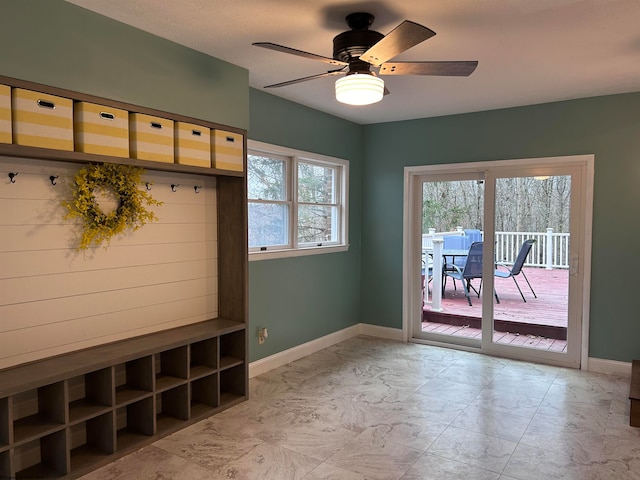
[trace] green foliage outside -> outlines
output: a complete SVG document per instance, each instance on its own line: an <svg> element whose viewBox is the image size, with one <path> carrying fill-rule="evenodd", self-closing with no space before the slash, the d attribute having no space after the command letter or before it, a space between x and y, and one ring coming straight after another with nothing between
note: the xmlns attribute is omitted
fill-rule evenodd
<svg viewBox="0 0 640 480"><path fill-rule="evenodd" d="M551 228L556 232L569 232L571 181L570 176L553 176L548 178L523 177L507 178L499 178L496 182L495 229L502 232L545 232L547 228ZM439 232L454 231L459 225L464 229L474 229L483 230L484 202L484 181L473 180L447 181L424 182L423 187L423 202L422 231L427 234L430 227Z"/></svg>

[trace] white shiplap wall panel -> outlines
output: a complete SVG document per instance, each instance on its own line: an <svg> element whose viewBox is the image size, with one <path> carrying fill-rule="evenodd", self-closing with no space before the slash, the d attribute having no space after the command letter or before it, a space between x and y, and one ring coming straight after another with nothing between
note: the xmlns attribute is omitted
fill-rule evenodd
<svg viewBox="0 0 640 480"><path fill-rule="evenodd" d="M216 271L217 267L216 258L203 261L181 262L113 269L96 270L84 272L60 273L55 276L55 282L48 276L26 277L0 280L0 313L3 305L38 301L40 299L48 299L64 297L75 297L93 293L123 290L148 285L158 285L181 282L206 277L208 272Z"/></svg>
<svg viewBox="0 0 640 480"><path fill-rule="evenodd" d="M85 295L84 300L92 304L92 315L99 315L111 312L141 308L152 305L167 304L186 299L213 296L210 292L217 289L217 277L209 277L200 279L161 285L154 285ZM60 297L62 298L45 299L32 302L11 304L0 307L0 317L4 319L0 324L0 332L23 329L50 323L58 323L80 318L86 316L86 306L82 303L78 302L76 297ZM39 314L43 311L49 312L45 317Z"/></svg>
<svg viewBox="0 0 640 480"><path fill-rule="evenodd" d="M154 209L160 221L114 238L108 248L98 247L79 253L75 248L81 229L79 221L63 219L66 211L60 202L70 198L70 187L75 173L81 166L55 162L0 157L0 325L0 368L112 341L214 318L218 311L217 264L217 212L215 182L214 178L159 172L146 172L141 189L148 181L151 195L165 204ZM8 172L18 172L14 184L9 181ZM48 178L56 174L55 185Z"/></svg>
<svg viewBox="0 0 640 480"><path fill-rule="evenodd" d="M70 249L65 249L55 253L50 250L11 252L0 253L0 279L56 274L62 271L71 272L89 271L110 268L118 268L186 261L203 260L216 257L217 241L208 242L186 242L181 245L176 243L166 244L122 246L111 245L107 250L101 247L93 248L80 254Z"/></svg>
<svg viewBox="0 0 640 480"><path fill-rule="evenodd" d="M66 210L61 204L59 200L51 199L45 202L41 199L17 198L11 198L7 199L3 199L3 213L0 217L0 226L37 225L50 222L52 217L58 219L58 223L73 223L69 220L65 220L61 217L65 216ZM42 208L46 202L46 209Z"/></svg>
<svg viewBox="0 0 640 480"><path fill-rule="evenodd" d="M75 245L81 234L79 226L67 225L48 224L46 225L5 226L0 226L0 251L9 252L31 250L56 250ZM195 238L199 238L207 240L214 240L216 234L213 230L213 225L203 224L164 224L159 222L148 224L136 231L127 231L111 240L111 246L122 245L144 245L162 243L183 243Z"/></svg>
<svg viewBox="0 0 640 480"><path fill-rule="evenodd" d="M68 210L61 205L61 199L52 199L46 203L46 209L43 208L43 201L39 199L17 198L11 198L3 200L3 213L0 217L0 226L18 226L50 224L54 218L56 223L63 224L79 225L79 221L75 219L63 219ZM169 203L167 201L164 206L151 208L163 223L170 224L215 223L215 211L201 204ZM185 205L190 205L186 209Z"/></svg>

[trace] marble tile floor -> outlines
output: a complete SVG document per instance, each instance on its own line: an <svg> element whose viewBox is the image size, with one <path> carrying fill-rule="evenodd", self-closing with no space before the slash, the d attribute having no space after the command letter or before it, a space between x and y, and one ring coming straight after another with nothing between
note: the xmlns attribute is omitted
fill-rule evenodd
<svg viewBox="0 0 640 480"><path fill-rule="evenodd" d="M358 336L250 380L250 400L178 432L87 475L82 480L146 479L207 480L225 479L324 480L534 480L545 479L590 480L640 480L640 428L629 427L628 378L604 375L502 359L462 351Z"/></svg>

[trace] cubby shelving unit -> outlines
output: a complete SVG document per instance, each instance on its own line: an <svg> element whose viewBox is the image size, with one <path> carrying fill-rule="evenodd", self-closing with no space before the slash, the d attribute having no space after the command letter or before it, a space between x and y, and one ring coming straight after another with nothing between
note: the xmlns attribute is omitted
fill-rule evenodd
<svg viewBox="0 0 640 480"><path fill-rule="evenodd" d="M28 478L75 477L145 445L154 440L247 399L245 324L223 318L208 321L129 339L10 368L0 371L0 478Z"/></svg>
<svg viewBox="0 0 640 480"><path fill-rule="evenodd" d="M76 478L156 440L245 400L248 396L247 327L247 220L246 187L246 132L235 128L39 84L0 76L0 84L33 90L69 98L192 123L243 134L244 172L139 160L0 143L0 158L23 158L80 163L116 163L140 166L146 169L216 177L218 220L218 318L52 357L0 370L0 479L41 478Z"/></svg>

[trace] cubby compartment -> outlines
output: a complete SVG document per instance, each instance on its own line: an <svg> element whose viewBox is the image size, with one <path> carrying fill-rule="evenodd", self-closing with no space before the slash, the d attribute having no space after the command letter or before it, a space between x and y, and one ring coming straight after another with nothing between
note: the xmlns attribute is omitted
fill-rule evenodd
<svg viewBox="0 0 640 480"><path fill-rule="evenodd" d="M69 407L69 423L73 424L101 414L108 410L113 404L113 372L111 368L104 368L87 374L74 377L68 380L67 384Z"/></svg>
<svg viewBox="0 0 640 480"><path fill-rule="evenodd" d="M213 373L218 367L217 363L218 355L217 345L218 339L216 338L212 338L194 343L190 347L190 378L193 380Z"/></svg>
<svg viewBox="0 0 640 480"><path fill-rule="evenodd" d="M189 370L188 353L187 345L181 347L165 351L154 355L155 371L155 391L161 391L175 387L182 384L186 384Z"/></svg>
<svg viewBox="0 0 640 480"><path fill-rule="evenodd" d="M190 393L191 417L196 418L203 416L219 406L218 374L212 374L191 382L190 385L191 392Z"/></svg>
<svg viewBox="0 0 640 480"><path fill-rule="evenodd" d="M117 436L116 441L116 447L117 451L129 449L140 443L146 439L146 437L154 435L153 401L153 397L147 397L147 398L116 409L115 411Z"/></svg>
<svg viewBox="0 0 640 480"><path fill-rule="evenodd" d="M223 335L219 338L220 345L220 370L229 368L243 363L245 358L245 338L244 331L238 331Z"/></svg>
<svg viewBox="0 0 640 480"><path fill-rule="evenodd" d="M10 444L10 438L9 429L10 421L9 402L9 398L5 397L6 398L0 398L0 451L1 451Z"/></svg>
<svg viewBox="0 0 640 480"><path fill-rule="evenodd" d="M71 467L71 471L87 470L92 466L97 464L115 451L114 424L113 411L108 412L76 424L69 427L68 433Z"/></svg>
<svg viewBox="0 0 640 480"><path fill-rule="evenodd" d="M11 456L9 450L0 450L0 479L6 479L11 478Z"/></svg>
<svg viewBox="0 0 640 480"><path fill-rule="evenodd" d="M135 401L151 394L153 390L153 372L152 368L153 356L146 356L141 358L129 361L123 364L119 364L114 367L115 382L116 388L116 405L121 406Z"/></svg>
<svg viewBox="0 0 640 480"><path fill-rule="evenodd" d="M15 447L13 457L13 467L16 479L35 479L44 478L48 479L60 477L68 473L68 467L66 459L67 442L66 441L66 432L62 430L25 443Z"/></svg>
<svg viewBox="0 0 640 480"><path fill-rule="evenodd" d="M246 383L244 373L245 365L238 365L220 372L220 405L223 406L234 402L246 396Z"/></svg>
<svg viewBox="0 0 640 480"><path fill-rule="evenodd" d="M12 405L9 409L13 416L13 443L26 442L64 428L65 422L65 412L66 406L65 401L64 382L58 382L33 390L29 390L11 397Z"/></svg>
<svg viewBox="0 0 640 480"><path fill-rule="evenodd" d="M176 430L185 421L189 419L189 396L188 384L183 385L157 393L155 397L156 427L156 433L164 433Z"/></svg>

